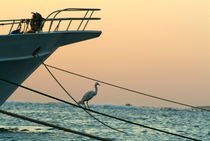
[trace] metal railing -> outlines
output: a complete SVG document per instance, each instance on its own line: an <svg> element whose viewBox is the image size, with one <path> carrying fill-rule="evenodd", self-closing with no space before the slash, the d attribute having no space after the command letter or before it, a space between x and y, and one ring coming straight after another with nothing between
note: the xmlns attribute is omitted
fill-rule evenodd
<svg viewBox="0 0 210 141"><path fill-rule="evenodd" d="M54 11L47 16L47 17L42 19L42 24L41 22L40 29L42 30L36 31L33 33L48 32L67 31L75 30L78 31L84 31L86 28L90 20L100 20L101 18L92 17L92 16L95 11L99 11L101 9L96 9L78 8L65 8L67 9L58 10ZM18 30L20 30L21 31L17 33L19 34L32 33L30 32L32 19L14 19L10 20L0 20L0 26L11 26L8 28L9 32L8 34L18 34L14 32ZM60 15L65 12L71 12L73 11L77 11L82 12L80 11L85 11L85 12L84 16L76 17L70 17L58 18L58 15ZM70 27L73 24L73 21L79 21L74 29ZM60 27L64 28L61 31ZM64 23L65 21L66 25L61 23ZM1 30L0 28L0 32L1 34Z"/></svg>

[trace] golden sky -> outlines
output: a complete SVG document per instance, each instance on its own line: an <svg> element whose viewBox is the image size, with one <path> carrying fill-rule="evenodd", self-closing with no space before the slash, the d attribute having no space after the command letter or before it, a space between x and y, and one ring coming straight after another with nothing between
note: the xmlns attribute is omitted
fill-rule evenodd
<svg viewBox="0 0 210 141"><path fill-rule="evenodd" d="M46 62L46 63L89 76L112 83L153 95L193 105L209 105L210 101L210 9L210 0L117 0L113 1L101 0L38 0L34 1L24 0L9 0L1 2L0 19L25 18L31 18L31 12L38 12L42 13L44 17L54 10L66 8L100 8L103 10L94 14L102 18L102 20L96 23L90 23L89 29L93 27L103 32L99 38L63 47L57 50ZM102 84L99 89L99 94L89 103L93 104L116 104L123 105L127 103L140 106L178 106L164 102L117 89ZM46 71L42 65L38 70L31 75L24 83L25 85L61 98L70 100L55 83ZM74 97L79 100L86 91L93 89L94 82L73 76L57 71L53 71L58 78ZM50 100L40 96L36 96L32 93L22 89L18 89L9 99L11 101L34 101L45 102Z"/></svg>

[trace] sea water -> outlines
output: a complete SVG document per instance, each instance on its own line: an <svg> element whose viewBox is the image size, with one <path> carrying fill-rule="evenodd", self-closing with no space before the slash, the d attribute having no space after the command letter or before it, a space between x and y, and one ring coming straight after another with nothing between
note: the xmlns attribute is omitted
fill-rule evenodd
<svg viewBox="0 0 210 141"><path fill-rule="evenodd" d="M81 109L65 104L57 103L24 103L10 102L2 105L0 109L21 115L50 123L74 130L117 141L179 141L188 140L182 138L141 127L120 121L99 115L93 114L96 118L112 127L122 131L127 132L127 134L117 132L105 126L98 122ZM109 105L90 105L91 109L137 123L170 132L194 138L205 141L210 141L210 112L196 111L189 109L158 108L148 107L121 106ZM52 128L14 118L6 115L0 114L0 141L87 141L94 140L89 138L62 131Z"/></svg>

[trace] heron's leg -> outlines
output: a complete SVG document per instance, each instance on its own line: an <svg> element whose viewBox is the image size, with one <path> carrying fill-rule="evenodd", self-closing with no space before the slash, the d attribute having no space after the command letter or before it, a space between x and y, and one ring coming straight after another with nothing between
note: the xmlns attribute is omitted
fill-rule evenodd
<svg viewBox="0 0 210 141"><path fill-rule="evenodd" d="M90 108L88 104L88 100L86 103L87 103L87 107Z"/></svg>
<svg viewBox="0 0 210 141"><path fill-rule="evenodd" d="M84 107L87 108L86 102L84 102Z"/></svg>

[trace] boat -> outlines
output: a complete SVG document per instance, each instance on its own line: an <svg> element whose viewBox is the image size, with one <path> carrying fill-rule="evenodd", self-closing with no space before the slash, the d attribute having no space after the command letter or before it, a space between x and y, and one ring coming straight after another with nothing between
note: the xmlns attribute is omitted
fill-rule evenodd
<svg viewBox="0 0 210 141"><path fill-rule="evenodd" d="M2 34L0 29L0 78L14 82L18 84L22 84L41 64L40 58L43 62L60 47L71 44L90 39L95 38L100 36L102 32L99 30L85 30L90 21L97 20L101 19L92 17L93 13L101 9L75 8L67 8L65 9L57 10L52 12L44 19L41 14L37 13L32 13L33 15L31 19L20 19L4 20L0 20L0 26L6 26L7 32ZM0 80L0 105L2 105L14 92L18 87L4 82ZM83 16L75 17L66 16L73 12L80 12ZM36 54L38 54L39 58L35 57ZM73 24L77 24L73 26Z"/></svg>

